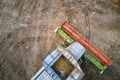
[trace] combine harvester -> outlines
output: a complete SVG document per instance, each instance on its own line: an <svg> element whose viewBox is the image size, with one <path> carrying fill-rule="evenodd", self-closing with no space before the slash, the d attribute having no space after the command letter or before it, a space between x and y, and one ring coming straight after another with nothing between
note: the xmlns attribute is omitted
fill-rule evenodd
<svg viewBox="0 0 120 80"><path fill-rule="evenodd" d="M78 62L84 54L85 52L85 48L77 42L74 42L74 43L70 45L66 48L65 48L61 46L59 46L54 50L47 55L43 61L43 67L30 79L33 80L81 80L83 78L84 74L84 73L78 63Z"/></svg>
<svg viewBox="0 0 120 80"><path fill-rule="evenodd" d="M60 35L70 44L64 47L60 45L58 45L56 49L49 53L43 60L43 65L41 69L30 79L33 80L80 80L84 77L85 73L84 74L83 67L84 69L87 67L83 66L83 62L84 64L86 60L87 59L95 65L101 72L102 73L111 62L110 58L104 53L99 51L96 47L85 38L73 28L66 22L64 22L61 27L59 27L54 31L60 34Z"/></svg>
<svg viewBox="0 0 120 80"><path fill-rule="evenodd" d="M72 42L76 41L83 45L86 49L85 55L87 59L88 57L89 61L90 61L99 69L101 70L101 73L105 70L108 65L110 65L111 61L109 57L104 53L102 52L98 49L89 41L78 32L71 26L66 22L64 22L61 27L57 28L56 31L58 33L62 36L63 36L66 41L70 43L74 43Z"/></svg>

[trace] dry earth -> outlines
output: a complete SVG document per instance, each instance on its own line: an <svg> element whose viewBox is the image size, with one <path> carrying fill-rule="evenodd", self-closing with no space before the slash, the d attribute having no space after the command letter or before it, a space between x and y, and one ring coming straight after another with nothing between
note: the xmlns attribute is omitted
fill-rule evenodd
<svg viewBox="0 0 120 80"><path fill-rule="evenodd" d="M30 79L42 65L42 59L47 55L49 51L53 50L56 46L57 42L58 44L60 40L59 34L58 36L54 31L62 22L66 20L72 25L87 38L102 50L108 54L112 60L112 63L103 74L99 74L99 73L93 65L82 80L120 80L120 26L120 0L0 0L0 80L30 80Z"/></svg>

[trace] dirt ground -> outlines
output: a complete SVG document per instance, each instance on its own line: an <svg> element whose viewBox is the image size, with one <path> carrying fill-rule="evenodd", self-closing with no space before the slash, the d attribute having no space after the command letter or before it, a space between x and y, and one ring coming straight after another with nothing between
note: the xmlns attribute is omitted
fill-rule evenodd
<svg viewBox="0 0 120 80"><path fill-rule="evenodd" d="M42 60L51 50L55 49L57 43L59 43L60 39L59 35L57 35L54 31L63 21L67 21L72 25L81 33L109 56L112 60L112 64L107 68L103 74L100 74L93 65L82 80L120 80L120 1L118 0L0 0L0 80L30 80L30 79L42 65Z"/></svg>

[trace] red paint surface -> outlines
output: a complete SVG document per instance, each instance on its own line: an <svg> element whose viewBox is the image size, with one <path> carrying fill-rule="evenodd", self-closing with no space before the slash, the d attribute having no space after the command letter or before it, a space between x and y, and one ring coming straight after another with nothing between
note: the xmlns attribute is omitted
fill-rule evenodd
<svg viewBox="0 0 120 80"><path fill-rule="evenodd" d="M63 23L61 28L69 35L74 39L80 43L89 51L96 57L100 59L98 60L101 60L103 65L107 66L108 65L112 62L111 61L109 57L104 53L99 50L89 41L83 36L79 33L70 25L66 22Z"/></svg>

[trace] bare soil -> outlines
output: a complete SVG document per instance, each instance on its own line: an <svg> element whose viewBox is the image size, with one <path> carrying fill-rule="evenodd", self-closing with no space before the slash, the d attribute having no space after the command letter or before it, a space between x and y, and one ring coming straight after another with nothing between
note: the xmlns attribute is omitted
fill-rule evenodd
<svg viewBox="0 0 120 80"><path fill-rule="evenodd" d="M114 0L0 0L0 80L30 80L30 79L38 70L42 65L42 61L47 54L56 47L56 44L61 43L61 37L53 31L65 20L67 21L72 25L81 33L109 56L112 60L112 64L107 68L103 74L100 74L98 70L91 64L91 67L88 67L88 71L85 76L82 80L120 80L120 26L120 1Z"/></svg>

